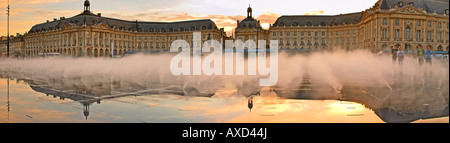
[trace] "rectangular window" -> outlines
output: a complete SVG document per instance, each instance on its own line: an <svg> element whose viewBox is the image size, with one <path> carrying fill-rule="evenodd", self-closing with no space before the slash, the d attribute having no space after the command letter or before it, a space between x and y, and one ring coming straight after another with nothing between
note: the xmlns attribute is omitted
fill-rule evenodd
<svg viewBox="0 0 450 143"><path fill-rule="evenodd" d="M410 28L406 28L405 31L405 40L410 40L411 38L411 29Z"/></svg>
<svg viewBox="0 0 450 143"><path fill-rule="evenodd" d="M432 38L432 31L427 31L427 40L431 40Z"/></svg>
<svg viewBox="0 0 450 143"><path fill-rule="evenodd" d="M382 29L382 39L385 40L387 39L387 29Z"/></svg>
<svg viewBox="0 0 450 143"><path fill-rule="evenodd" d="M382 23L382 25L387 25L387 19L385 18L383 18Z"/></svg>
<svg viewBox="0 0 450 143"><path fill-rule="evenodd" d="M421 30L417 30L416 35L416 41L420 41L422 39L421 34Z"/></svg>
<svg viewBox="0 0 450 143"><path fill-rule="evenodd" d="M419 21L421 20L417 21L417 26L421 26L421 21Z"/></svg>
<svg viewBox="0 0 450 143"><path fill-rule="evenodd" d="M400 20L399 19L395 19L395 25L398 26L400 25Z"/></svg>
<svg viewBox="0 0 450 143"><path fill-rule="evenodd" d="M395 29L395 39L396 41L400 40L400 29Z"/></svg>

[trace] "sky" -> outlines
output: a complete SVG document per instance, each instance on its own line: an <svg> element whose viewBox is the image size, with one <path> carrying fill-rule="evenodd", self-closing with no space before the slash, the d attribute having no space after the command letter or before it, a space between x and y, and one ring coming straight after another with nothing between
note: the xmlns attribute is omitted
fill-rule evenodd
<svg viewBox="0 0 450 143"><path fill-rule="evenodd" d="M264 28L268 28L270 24L274 23L279 16L284 15L335 15L345 13L360 12L373 6L377 0L275 0L179 0L90 0L92 13L102 13L102 16L133 21L137 20L142 21L177 21L199 19L211 19L217 24L219 28L224 28L229 36L236 25L236 20L243 20L246 16L246 11L250 3L253 10L253 17L259 19ZM52 20L63 16L67 18L74 16L82 12L84 0L10 0L11 13L10 22L10 35L15 35L15 33L19 33L23 34L36 24L43 23L47 20ZM6 25L7 21L6 10L8 0L0 0L0 7L0 35L6 35Z"/></svg>

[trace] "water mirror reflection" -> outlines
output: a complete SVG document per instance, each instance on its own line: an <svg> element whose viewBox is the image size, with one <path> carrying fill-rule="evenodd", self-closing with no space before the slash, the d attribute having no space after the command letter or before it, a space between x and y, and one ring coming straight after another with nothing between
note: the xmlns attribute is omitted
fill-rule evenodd
<svg viewBox="0 0 450 143"><path fill-rule="evenodd" d="M304 57L292 56L282 56L280 60L280 68L280 80L278 86L268 87L259 87L256 83L259 78L245 77L232 78L216 76L208 77L199 76L195 77L178 77L167 75L167 67L163 65L150 68L136 64L128 65L135 57L117 60L101 59L57 60L49 59L12 61L7 64L2 63L0 78L0 102L4 104L0 108L0 123L60 123L191 123L352 123L368 123L431 122L448 123L449 107L449 94L448 65L441 67L436 65L432 74L398 70L391 74L391 69L384 68L372 69L372 74L381 73L373 77L359 72L368 68L350 62L340 63L338 68L331 66L324 68L320 65L330 65L315 61L311 64ZM295 71L290 62L300 63L301 70ZM375 59L379 62L390 62L388 57ZM333 72L332 77L323 72L328 68ZM159 63L168 59L161 60L143 60ZM346 68L351 68L354 73L346 74ZM405 65L405 70L410 66L414 68L414 64ZM70 64L76 64L78 68L73 68ZM310 55L308 59L314 59L314 55ZM332 56L324 55L335 61ZM93 63L94 66L85 63Z"/></svg>

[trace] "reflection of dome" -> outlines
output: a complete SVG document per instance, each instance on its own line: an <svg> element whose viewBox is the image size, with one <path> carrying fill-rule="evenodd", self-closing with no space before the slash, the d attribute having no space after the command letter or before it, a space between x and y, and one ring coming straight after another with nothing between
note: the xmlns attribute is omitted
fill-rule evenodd
<svg viewBox="0 0 450 143"><path fill-rule="evenodd" d="M88 117L90 112L88 111L90 110L89 107L90 109L89 105L90 107L89 103L82 103L83 105L83 113L87 121L87 117Z"/></svg>
<svg viewBox="0 0 450 143"><path fill-rule="evenodd" d="M84 110L84 113L83 111L85 118L86 116L86 120L89 115L89 111L88 110Z"/></svg>
<svg viewBox="0 0 450 143"><path fill-rule="evenodd" d="M251 109L253 108L253 97L250 97L248 100L248 107L250 110L251 113Z"/></svg>

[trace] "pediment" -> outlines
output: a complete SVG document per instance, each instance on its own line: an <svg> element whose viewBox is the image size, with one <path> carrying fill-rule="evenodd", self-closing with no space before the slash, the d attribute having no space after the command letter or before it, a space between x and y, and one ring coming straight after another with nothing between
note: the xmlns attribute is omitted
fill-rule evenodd
<svg viewBox="0 0 450 143"><path fill-rule="evenodd" d="M422 11L412 6L407 6L402 8L401 8L394 11L392 12L395 13L410 14L427 14Z"/></svg>
<svg viewBox="0 0 450 143"><path fill-rule="evenodd" d="M94 28L103 29L109 29L109 26L103 23L98 23L100 24L95 24L97 25L93 26Z"/></svg>

